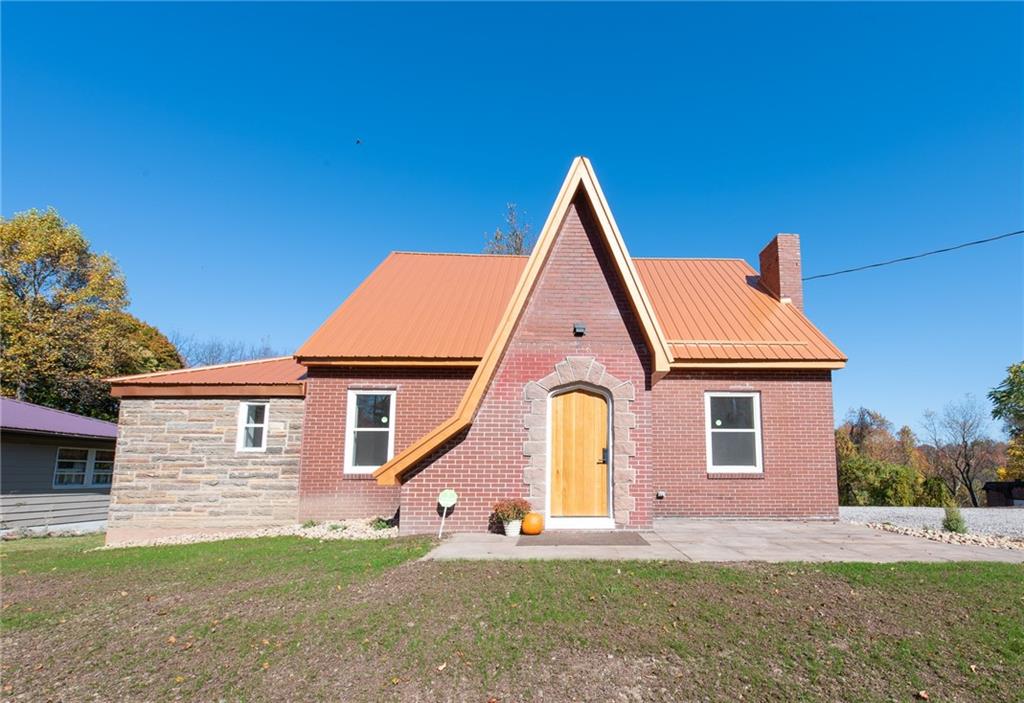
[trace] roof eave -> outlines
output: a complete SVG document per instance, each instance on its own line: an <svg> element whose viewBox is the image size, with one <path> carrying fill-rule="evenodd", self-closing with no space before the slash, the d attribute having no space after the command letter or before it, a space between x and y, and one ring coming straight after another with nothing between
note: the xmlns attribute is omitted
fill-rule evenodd
<svg viewBox="0 0 1024 703"><path fill-rule="evenodd" d="M301 398L305 396L305 383L300 381L287 383L227 383L215 384L155 383L119 384L111 387L111 396L118 398L214 398L259 397Z"/></svg>

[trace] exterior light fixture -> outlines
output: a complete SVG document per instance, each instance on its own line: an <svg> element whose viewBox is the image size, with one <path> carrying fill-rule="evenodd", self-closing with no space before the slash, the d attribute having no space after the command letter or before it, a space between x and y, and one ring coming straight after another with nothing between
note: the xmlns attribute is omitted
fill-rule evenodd
<svg viewBox="0 0 1024 703"><path fill-rule="evenodd" d="M585 323L581 322L574 322L573 325L573 335L577 337L583 337L586 333L586 327Z"/></svg>

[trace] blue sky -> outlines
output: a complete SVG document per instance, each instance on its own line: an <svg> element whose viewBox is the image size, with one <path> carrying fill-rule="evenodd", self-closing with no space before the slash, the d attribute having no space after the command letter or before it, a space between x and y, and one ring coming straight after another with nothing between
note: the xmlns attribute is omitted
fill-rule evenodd
<svg viewBox="0 0 1024 703"><path fill-rule="evenodd" d="M573 155L591 157L631 251L636 256L738 256L754 262L761 247L779 230L802 234L805 275L821 273L1022 228L1024 181L1024 4L659 4L639 5L49 4L2 4L2 214L51 205L120 263L128 279L134 313L166 331L269 342L288 352L299 344L391 249L479 252L486 232L500 223L505 201L515 201L539 229ZM1023 353L1024 243L1018 238L907 264L805 284L806 311L852 359L834 378L837 417L859 404L879 409L897 423L918 424L922 412L970 392L982 396Z"/></svg>

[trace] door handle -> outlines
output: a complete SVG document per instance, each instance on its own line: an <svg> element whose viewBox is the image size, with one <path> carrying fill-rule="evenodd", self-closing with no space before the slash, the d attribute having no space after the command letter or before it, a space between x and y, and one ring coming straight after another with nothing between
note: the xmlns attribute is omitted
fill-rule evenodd
<svg viewBox="0 0 1024 703"><path fill-rule="evenodd" d="M599 464L608 464L608 447L603 447L601 454L601 458Z"/></svg>

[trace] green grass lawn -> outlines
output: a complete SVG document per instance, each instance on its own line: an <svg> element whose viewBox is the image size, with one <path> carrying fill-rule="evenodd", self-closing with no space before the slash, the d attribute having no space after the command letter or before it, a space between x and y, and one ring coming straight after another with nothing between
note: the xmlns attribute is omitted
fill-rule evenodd
<svg viewBox="0 0 1024 703"><path fill-rule="evenodd" d="M1019 701L1024 673L1024 566L988 563L871 565L736 565L622 562L419 562L432 543L429 539L358 542L276 538L92 552L100 537L19 540L1 545L3 700L479 700L788 700L903 701L926 689L932 701Z"/></svg>

